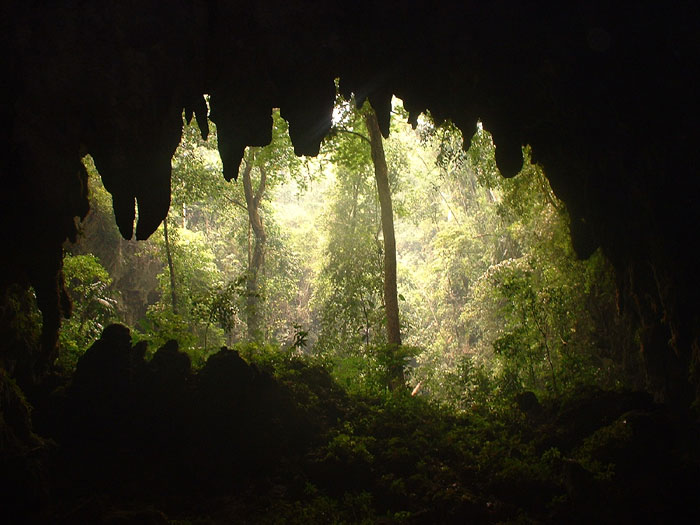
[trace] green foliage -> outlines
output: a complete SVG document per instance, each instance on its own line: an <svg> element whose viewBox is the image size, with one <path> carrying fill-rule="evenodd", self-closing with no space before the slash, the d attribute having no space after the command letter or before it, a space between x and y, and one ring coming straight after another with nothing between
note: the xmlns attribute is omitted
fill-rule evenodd
<svg viewBox="0 0 700 525"><path fill-rule="evenodd" d="M197 346L197 337L193 332L187 319L183 316L175 313L165 305L159 302L149 308L145 318L140 321L139 325L132 335L135 342L144 341L148 343L148 351L151 355L168 341L173 340L177 341L180 350L186 352L192 360L193 366L198 367L204 363L205 357Z"/></svg>
<svg viewBox="0 0 700 525"><path fill-rule="evenodd" d="M257 341L245 341L233 345L232 349L238 351L241 356L247 361L252 362L264 369L273 373L284 367L285 363L292 358L292 354L290 350L283 352L279 345L271 343L265 343Z"/></svg>
<svg viewBox="0 0 700 525"><path fill-rule="evenodd" d="M197 214L204 211L203 203L219 201L225 193L230 193L230 185L222 178L220 160L216 151L216 127L210 122L211 131L208 141L203 140L195 120L191 124L183 126L183 137L172 159L172 211L186 219L188 214L195 214L194 220Z"/></svg>
<svg viewBox="0 0 700 525"><path fill-rule="evenodd" d="M598 292L591 280L598 278L601 272L609 271L599 253L588 261L579 261L571 249L565 212L550 193L543 193L541 189L548 186L540 170L531 166L511 181L499 181L504 197L498 204L497 212L506 222L509 236L518 244L517 255L490 266L474 283L472 301L464 316L473 329L484 335L477 345L482 348L489 344L494 350L501 378L508 379L511 389L526 389L556 393L563 389L573 389L577 384L596 382L597 357L595 353L596 333L595 323L587 309L588 303L604 301L605 297L590 297ZM498 319L498 326L485 325L488 319Z"/></svg>
<svg viewBox="0 0 700 525"><path fill-rule="evenodd" d="M304 330L300 324L295 323L293 324L294 330L294 335L291 347L298 350L302 350L307 347L309 334L308 330Z"/></svg>
<svg viewBox="0 0 700 525"><path fill-rule="evenodd" d="M64 321L59 336L59 365L68 371L74 369L78 359L85 351L99 336L103 328L110 322L114 320L117 301L113 296L110 287L112 281L108 273L95 256L91 255L66 255L63 260L65 280L67 289L73 301L73 312L70 318Z"/></svg>
<svg viewBox="0 0 700 525"><path fill-rule="evenodd" d="M208 315L208 322L217 325L226 333L231 333L237 325L241 324L240 316L240 312L242 308L242 298L245 294L244 283L244 277L240 277L224 285L219 285L212 287L209 291L209 297L203 304Z"/></svg>
<svg viewBox="0 0 700 525"><path fill-rule="evenodd" d="M185 126L183 140L173 160L173 199L168 221L177 304L174 308L162 231L157 232L141 252L160 262L157 293L150 297L146 317L140 320L138 337L156 347L173 336L198 364L220 345L242 345L241 354L271 362L304 353L316 356L349 391L383 394L388 371L406 364L413 387L420 383L419 394L452 408L502 410L512 395L527 389L546 395L566 394L581 384L616 386L614 363L632 340L615 314L612 269L599 252L587 261L577 261L569 241L567 211L554 195L540 167L531 163L527 147L523 172L508 181L498 174L490 134L478 126L465 153L461 133L449 123L439 127L421 116L415 131L401 121L404 111L396 105L391 136L384 143L395 210L403 346L400 352L386 345L383 293L383 248L377 195L363 110L339 98L332 130L317 161L295 157L284 120L274 111L271 146L249 150L244 163L251 162L252 191L260 190L259 213L265 228L264 255L254 294L260 329L259 344L246 347L250 268L254 243L241 184L223 182L214 126L208 143L201 140L196 125ZM94 192L97 209L107 205L105 192ZM303 218L310 209L316 221Z"/></svg>
<svg viewBox="0 0 700 525"><path fill-rule="evenodd" d="M141 322L135 339L148 341L150 351L154 351L171 338L177 340L181 350L189 354L195 366L203 364L209 348L218 348L224 341L224 329L232 329L235 306L231 301L235 288L223 285L221 272L217 267L214 254L208 245L204 233L170 226L169 231L170 248L175 276L176 294L178 299L177 310L173 309L169 268L166 264L158 277L160 299L148 308L146 318ZM165 250L161 226L152 242L153 248L164 257Z"/></svg>
<svg viewBox="0 0 700 525"><path fill-rule="evenodd" d="M433 128L425 124L421 130L422 142L435 148L440 184L431 188L442 201L446 219L431 213L423 215L421 228L431 222L437 227L429 242L427 277L430 284L419 291L423 304L412 316L433 340L419 358L415 378L422 380L427 391L441 401L457 407L496 406L522 389L553 395L574 389L580 384L609 384L609 371L602 366L611 347L624 344L619 335L607 329L598 310L614 316L612 269L599 252L586 262L578 260L571 247L566 209L554 196L540 167L531 163L529 149L524 150L525 162L522 173L512 179L502 179L496 168L490 135L479 127L466 154L461 149L461 140L453 127ZM419 273L415 280L426 279Z"/></svg>
<svg viewBox="0 0 700 525"><path fill-rule="evenodd" d="M351 376L362 378L369 376L372 367L367 361L374 352L372 347L385 342L383 300L383 270L382 247L377 237L380 228L375 193L370 172L353 173L344 169L339 170L336 185L328 200L329 204L322 225L326 232L326 246L322 248L323 258L312 303L320 329L318 339L314 348L315 353L336 362L338 377L343 377L352 382Z"/></svg>
<svg viewBox="0 0 700 525"><path fill-rule="evenodd" d="M365 116L371 109L368 104L361 109L354 108L354 102L338 98L333 131L323 146L333 165L334 186L327 192L322 227L321 265L318 270L312 308L320 332L313 351L334 364L334 373L341 383L359 391L382 391L407 360L408 349L389 347L386 343L386 315L384 301L384 242L382 238L380 210ZM401 179L409 169L406 144L399 138L391 138L383 144L396 217L404 213L400 192Z"/></svg>
<svg viewBox="0 0 700 525"><path fill-rule="evenodd" d="M252 521L288 523L465 522L515 522L535 516L534 521L559 521L570 503L565 469L591 476L594 482L611 482L618 466L613 455L633 439L624 421L574 431L557 410L576 400L582 385L618 386L619 369L613 363L630 339L615 314L613 272L601 252L581 262L570 247L567 211L553 194L541 168L531 163L527 148L523 171L512 180L499 177L490 135L479 126L466 153L455 126L436 127L422 118L417 131L392 120L392 136L385 144L396 211L403 346L387 346L383 302L383 248L376 191L361 112L340 101L333 132L317 162L294 157L284 121L274 113L273 144L250 153L254 190L260 189L262 171L269 173L259 209L266 231L265 259L257 281L262 337L247 341L246 313L252 239L242 186L223 182L213 144L200 141L195 125L187 128L173 163L173 205L167 220L173 271L168 267L162 227L140 251L150 260L159 260L158 287L133 336L148 342L151 352L173 338L198 367L224 344L268 374L255 376L284 393L308 429L307 439L277 472L265 472L267 485L277 477L294 480L281 496L268 497L255 485L240 504L255 508ZM115 314L110 276L95 256L65 257L67 283L75 298L76 312L61 332L61 361L69 368ZM392 370L406 367L415 393L388 391ZM531 390L542 403L530 412L516 408L516 395ZM96 210L106 206L108 195L98 190L94 194ZM316 222L303 218L306 210L312 210ZM318 173L307 177L310 164Z"/></svg>

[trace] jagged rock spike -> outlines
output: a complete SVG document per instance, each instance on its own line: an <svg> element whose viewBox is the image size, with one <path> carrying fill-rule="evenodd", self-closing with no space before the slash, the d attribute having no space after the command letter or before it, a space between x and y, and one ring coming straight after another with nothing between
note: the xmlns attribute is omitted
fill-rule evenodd
<svg viewBox="0 0 700 525"><path fill-rule="evenodd" d="M338 90L339 94L346 100L350 100L353 94L352 81L347 80L344 78L339 78Z"/></svg>
<svg viewBox="0 0 700 525"><path fill-rule="evenodd" d="M168 165L150 170L151 175L148 179L148 187L140 190L136 198L138 205L139 214L135 232L137 240L145 240L156 230L168 214L170 203L171 188L170 179L170 166L168 162Z"/></svg>
<svg viewBox="0 0 700 525"><path fill-rule="evenodd" d="M188 105L186 105L184 109L185 117L185 122L188 126L190 124L194 113L192 106Z"/></svg>
<svg viewBox="0 0 700 525"><path fill-rule="evenodd" d="M472 139L476 131L476 118L455 118L453 121L456 126L458 127L462 134L462 148L465 152L469 150L471 146Z"/></svg>
<svg viewBox="0 0 700 525"><path fill-rule="evenodd" d="M310 93L309 100L313 100L313 105L300 107L293 103L289 105L283 105L280 109L281 116L286 119L289 124L289 134L297 156L307 155L312 156L318 155L322 141L330 131L332 123L332 118L335 96L335 85L332 81L303 86L299 91Z"/></svg>
<svg viewBox="0 0 700 525"><path fill-rule="evenodd" d="M421 113L420 111L416 112L413 112L409 111L408 122L414 130L417 128L418 122L418 117L419 117Z"/></svg>
<svg viewBox="0 0 700 525"><path fill-rule="evenodd" d="M123 238L128 240L133 237L133 231L135 216L135 198L133 194L127 191L112 191L113 209L116 223Z"/></svg>
<svg viewBox="0 0 700 525"><path fill-rule="evenodd" d="M518 134L514 129L512 123L512 115L510 118L499 111L489 116L485 117L483 123L485 128L491 133L495 149L495 159L497 167L503 177L507 178L511 178L518 174L522 169L523 161L522 142Z"/></svg>
<svg viewBox="0 0 700 525"><path fill-rule="evenodd" d="M403 104L404 109L408 112L408 123L413 127L411 128L416 129L418 122L418 116L425 111L425 107L418 104L412 101L404 99Z"/></svg>
<svg viewBox="0 0 700 525"><path fill-rule="evenodd" d="M218 146L223 168L223 176L226 181L237 180L240 167L245 151L245 145L239 144L229 144L219 136Z"/></svg>
<svg viewBox="0 0 700 525"><path fill-rule="evenodd" d="M311 123L292 118L288 118L289 128L289 133L294 149L295 155L300 156L317 156L320 151L320 146L323 139L330 131L331 127L332 111L327 118L323 115L321 122Z"/></svg>
<svg viewBox="0 0 700 525"><path fill-rule="evenodd" d="M209 132L208 115L208 110L206 102L204 96L199 96L194 103L194 112L196 121L200 130L201 135L203 140L207 140Z"/></svg>
<svg viewBox="0 0 700 525"><path fill-rule="evenodd" d="M472 143L473 133L469 134L470 133L465 133L462 129L462 148L464 152L468 152L470 148Z"/></svg>
<svg viewBox="0 0 700 525"><path fill-rule="evenodd" d="M505 178L512 178L521 171L523 163L522 147L518 140L508 140L501 136L499 141L494 136L495 150L495 158L498 169Z"/></svg>
<svg viewBox="0 0 700 525"><path fill-rule="evenodd" d="M244 155L246 146L264 147L272 141L272 124L271 108L265 101L252 106L216 93L210 97L211 113L208 118L216 123L218 135L218 147L223 166L223 174L226 181L237 180L239 168ZM204 118L206 105L203 96L200 103L201 110L196 113L197 118Z"/></svg>
<svg viewBox="0 0 700 525"><path fill-rule="evenodd" d="M375 91L369 94L369 100L377 116L377 119L381 133L385 139L389 137L391 113L391 102L393 94L391 90L383 90L381 91Z"/></svg>

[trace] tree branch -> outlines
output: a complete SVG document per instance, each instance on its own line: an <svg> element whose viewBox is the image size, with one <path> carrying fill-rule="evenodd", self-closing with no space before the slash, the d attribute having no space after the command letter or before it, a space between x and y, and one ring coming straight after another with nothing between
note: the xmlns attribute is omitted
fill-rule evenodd
<svg viewBox="0 0 700 525"><path fill-rule="evenodd" d="M247 211L247 206L237 200L233 199L226 195L223 195L224 199L225 199L232 204L237 206L246 211Z"/></svg>
<svg viewBox="0 0 700 525"><path fill-rule="evenodd" d="M333 127L332 131L345 133L349 134L354 135L362 139L366 142L371 146L371 142L369 138L362 134L354 131L343 128Z"/></svg>

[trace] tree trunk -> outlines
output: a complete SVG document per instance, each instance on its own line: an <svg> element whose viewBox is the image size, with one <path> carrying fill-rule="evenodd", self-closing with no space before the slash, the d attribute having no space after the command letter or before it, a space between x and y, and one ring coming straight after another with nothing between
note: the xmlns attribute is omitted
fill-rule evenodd
<svg viewBox="0 0 700 525"><path fill-rule="evenodd" d="M168 219L167 215L163 222L163 226L166 256L169 272L170 279L172 307L174 313L178 314L178 304L176 291L174 267L168 231Z"/></svg>
<svg viewBox="0 0 700 525"><path fill-rule="evenodd" d="M394 363L389 371L390 375L390 388L394 390L405 387L405 381L403 364L398 358L398 351L401 344L397 287L397 273L396 250L391 194L388 177L388 170L383 146L383 142L375 111L370 111L365 116L365 122L370 138L371 152L380 203L382 228L384 241L384 299L387 324L388 351L395 354L389 356L389 361Z"/></svg>
<svg viewBox="0 0 700 525"><path fill-rule="evenodd" d="M266 180L266 170L260 166L260 182L257 191L253 191L251 176L255 154L251 150L247 156L242 178L247 210L248 210L249 226L253 230L254 242L251 255L249 252L249 263L246 287L246 321L249 340L261 340L260 313L260 296L258 278L264 263L264 251L266 240L266 235L262 219L259 212L260 202L265 190Z"/></svg>

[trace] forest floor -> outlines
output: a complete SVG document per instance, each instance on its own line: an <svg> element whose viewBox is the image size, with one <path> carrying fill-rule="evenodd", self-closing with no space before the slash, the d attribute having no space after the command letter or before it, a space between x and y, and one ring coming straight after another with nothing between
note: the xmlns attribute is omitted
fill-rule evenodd
<svg viewBox="0 0 700 525"><path fill-rule="evenodd" d="M696 417L658 405L646 393L585 390L567 398L540 402L530 394L495 407L480 407L458 414L407 393L377 397L351 396L341 389L324 369L293 358L271 371L246 362L233 350L222 350L196 373L174 345L166 345L150 361L118 330L111 330L84 355L73 377L32 400L36 446L12 464L13 488L4 493L11 522L77 523L304 523L696 523L700 522L700 426Z"/></svg>

